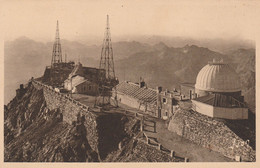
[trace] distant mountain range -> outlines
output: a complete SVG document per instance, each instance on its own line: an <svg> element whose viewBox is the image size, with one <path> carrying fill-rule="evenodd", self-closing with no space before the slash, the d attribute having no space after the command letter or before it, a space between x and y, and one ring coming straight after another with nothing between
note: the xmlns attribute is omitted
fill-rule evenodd
<svg viewBox="0 0 260 168"><path fill-rule="evenodd" d="M251 43L237 42L220 44L215 41L206 45L199 45L204 47L200 47L191 43L184 44L185 40L181 39L177 46L177 40L164 38L166 41L158 41L159 38L153 37L149 39L143 39L136 41L122 41L113 43L116 76L121 80L130 80L138 83L139 77L143 77L150 87L161 86L169 89L178 88L179 84L183 82L195 82L196 76L200 69L215 58L222 58L226 61L231 63L239 74L244 88L243 92L245 99L251 106L255 106L255 50ZM19 83L25 82L33 76L37 77L42 75L46 65L50 65L52 52L52 42L45 43L37 42L25 37L22 37L13 41L5 41L5 104L9 102L14 95L15 91ZM67 53L67 60L81 61L84 66L98 67L100 58L101 46L93 45L86 45L75 41L61 40L63 55ZM213 51L206 47L215 44L218 49ZM222 52L215 52L222 48ZM183 42L184 46L178 46ZM199 44L199 42L194 41L195 44Z"/></svg>
<svg viewBox="0 0 260 168"><path fill-rule="evenodd" d="M223 54L227 53L231 50L236 50L242 48L254 48L256 43L252 40L248 39L243 39L238 37L222 38L203 38L205 39L200 38L200 39L196 38L179 36L172 36L150 35L132 35L116 36L113 33L113 37L112 41L115 42L124 41L131 42L136 41L144 44L153 45L157 44L161 42L165 43L167 46L172 47L182 47L188 44L189 45L193 45L202 46L211 50L219 52ZM101 44L101 40L102 38L94 36L90 37L84 37L84 36L77 40L84 44L90 45L91 44Z"/></svg>

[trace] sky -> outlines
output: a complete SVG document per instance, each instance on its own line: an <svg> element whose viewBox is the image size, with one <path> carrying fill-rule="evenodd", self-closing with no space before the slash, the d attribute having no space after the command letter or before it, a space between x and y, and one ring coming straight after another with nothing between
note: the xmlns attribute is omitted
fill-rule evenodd
<svg viewBox="0 0 260 168"><path fill-rule="evenodd" d="M260 24L257 21L259 14L259 3L253 0L249 1L233 0L218 0L206 1L202 0L198 1L186 0L179 1L175 0L166 0L162 1L154 0L114 0L108 1L98 0L76 0L72 1L62 0L22 0L9 0L4 2L2 9L2 18L4 25L4 40L13 40L21 36L25 36L32 39L40 41L50 41L54 39L55 35L56 20L59 20L60 28L60 34L63 39L74 40L81 39L102 38L104 33L106 22L106 15L109 14L112 37L142 35L181 36L196 38L241 38L254 40L257 30Z"/></svg>

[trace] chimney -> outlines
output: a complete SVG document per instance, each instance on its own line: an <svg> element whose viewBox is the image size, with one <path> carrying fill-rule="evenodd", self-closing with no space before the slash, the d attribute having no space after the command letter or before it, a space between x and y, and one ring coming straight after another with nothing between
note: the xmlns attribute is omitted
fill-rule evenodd
<svg viewBox="0 0 260 168"><path fill-rule="evenodd" d="M145 86L145 83L142 77L140 77L139 84L140 89L141 88Z"/></svg>
<svg viewBox="0 0 260 168"><path fill-rule="evenodd" d="M139 86L141 88L145 86L145 82L144 81L140 81Z"/></svg>
<svg viewBox="0 0 260 168"><path fill-rule="evenodd" d="M161 86L157 86L156 91L157 89L157 93L161 93L162 91L162 87Z"/></svg>

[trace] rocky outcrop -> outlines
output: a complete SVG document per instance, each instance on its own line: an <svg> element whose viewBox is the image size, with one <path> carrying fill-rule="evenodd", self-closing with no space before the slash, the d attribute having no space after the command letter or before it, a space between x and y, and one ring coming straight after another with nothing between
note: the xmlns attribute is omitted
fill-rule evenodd
<svg viewBox="0 0 260 168"><path fill-rule="evenodd" d="M5 121L5 143L11 142L12 138L10 137L16 137L18 136L28 127L35 121L37 117L39 117L43 115L43 111L46 105L44 99L43 94L44 93L40 90L35 89L31 84L26 88L25 87L25 92L22 97L20 94L18 97L16 97L6 106L5 111L5 117L4 115Z"/></svg>
<svg viewBox="0 0 260 168"><path fill-rule="evenodd" d="M105 113L95 114L73 100L71 100L67 97L56 92L50 87L48 89L32 82L25 88L25 92L22 96L16 97L5 107L5 141L4 160L7 162L79 162L94 162L107 161L106 158L112 153L118 151L118 144L121 144L123 148L129 144L133 138L139 133L140 121L134 117L116 113ZM118 161L121 156L118 158L110 161ZM136 150L140 153L144 151ZM152 152L156 153L156 150ZM160 161L155 159L154 161Z"/></svg>
<svg viewBox="0 0 260 168"><path fill-rule="evenodd" d="M48 100L44 95L44 90L40 87L39 87L30 83L25 89L25 94L21 97L15 97L5 108L5 156L5 161L85 161L99 161L98 153L94 151L87 141L87 131L91 137L91 132L87 130L86 126L88 125L85 118L79 115L75 115L75 120L72 125L65 122L63 122L63 112L61 108L49 108Z"/></svg>
<svg viewBox="0 0 260 168"><path fill-rule="evenodd" d="M49 111L53 114L46 121L43 117L38 119L19 136L15 138L9 143L5 145L5 161L9 161L36 162L78 162L95 161L99 161L98 156L96 152L92 150L86 138L86 129L83 122L80 120L73 125L70 125L65 122L61 122L60 118L58 117L60 113L58 110Z"/></svg>

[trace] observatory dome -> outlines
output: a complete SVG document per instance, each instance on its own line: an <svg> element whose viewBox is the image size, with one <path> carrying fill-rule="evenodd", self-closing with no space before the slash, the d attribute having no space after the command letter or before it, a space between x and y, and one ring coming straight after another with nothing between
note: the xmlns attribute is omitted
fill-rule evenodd
<svg viewBox="0 0 260 168"><path fill-rule="evenodd" d="M236 92L241 91L240 81L238 75L232 67L226 63L220 62L215 62L213 61L202 68L198 74L196 80L195 88L198 90L213 92Z"/></svg>

